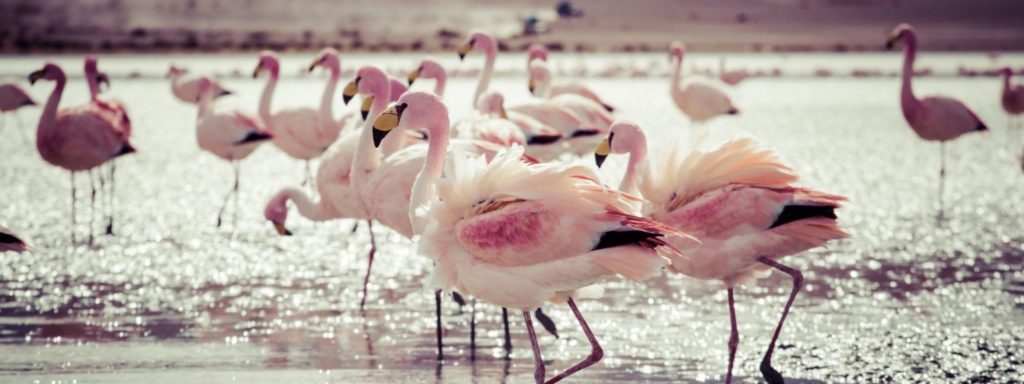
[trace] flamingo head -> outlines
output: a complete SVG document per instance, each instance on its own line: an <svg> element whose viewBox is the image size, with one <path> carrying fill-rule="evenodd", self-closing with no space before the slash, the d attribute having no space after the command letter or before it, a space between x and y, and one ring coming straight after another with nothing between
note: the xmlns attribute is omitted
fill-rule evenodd
<svg viewBox="0 0 1024 384"><path fill-rule="evenodd" d="M287 201L288 203L289 197L287 191L281 191L272 198L267 204L264 211L265 218L272 223L277 233L282 236L291 236L292 232L286 228L285 224L288 214Z"/></svg>
<svg viewBox="0 0 1024 384"><path fill-rule="evenodd" d="M172 64L169 68L167 73L165 77L168 78L176 78L181 76L187 73L187 70L185 69Z"/></svg>
<svg viewBox="0 0 1024 384"><path fill-rule="evenodd" d="M508 119L507 113L504 107L504 98L502 94L495 91L487 91L481 95L477 103L477 110L484 114L491 115L497 115L503 119Z"/></svg>
<svg viewBox="0 0 1024 384"><path fill-rule="evenodd" d="M56 81L60 79L66 79L65 75L61 68L55 64L47 62L42 69L32 72L28 77L29 82L34 85L35 82L41 79Z"/></svg>
<svg viewBox="0 0 1024 384"><path fill-rule="evenodd" d="M1005 77L1007 78L1012 77L1013 73L1014 74L1012 69L1009 67L1005 67L1000 70L1000 74Z"/></svg>
<svg viewBox="0 0 1024 384"><path fill-rule="evenodd" d="M340 63L339 54L336 49L328 47L323 49L318 53L317 57L311 64L308 69L309 73L318 67L322 66L328 70L333 74L337 74L340 73Z"/></svg>
<svg viewBox="0 0 1024 384"><path fill-rule="evenodd" d="M902 23L896 27L887 39L886 44L886 49L891 49L895 47L895 44L901 40L905 40L914 39L916 35L915 29L910 25L906 23Z"/></svg>
<svg viewBox="0 0 1024 384"><path fill-rule="evenodd" d="M679 41L675 41L670 44L669 49L669 59L671 60L678 61L682 60L686 49L685 44Z"/></svg>
<svg viewBox="0 0 1024 384"><path fill-rule="evenodd" d="M461 61L471 51L476 50L486 52L496 52L496 44L493 36L486 32L477 30L471 33L470 38L459 48L458 53Z"/></svg>
<svg viewBox="0 0 1024 384"><path fill-rule="evenodd" d="M531 62L529 69L529 78L528 89L530 93L536 96L541 92L547 89L551 82L551 73L546 62L542 61Z"/></svg>
<svg viewBox="0 0 1024 384"><path fill-rule="evenodd" d="M528 53L528 65L533 62L534 59L538 59L542 61L548 61L548 50L543 44L535 43L529 46Z"/></svg>
<svg viewBox="0 0 1024 384"><path fill-rule="evenodd" d="M398 98L408 90L408 86L403 82L397 79L389 78L390 90L390 96L389 101L397 101Z"/></svg>
<svg viewBox="0 0 1024 384"><path fill-rule="evenodd" d="M277 77L279 73L279 61L276 54L272 51L266 50L260 53L257 65L253 72L253 78L257 78L263 71L269 72L271 77Z"/></svg>
<svg viewBox="0 0 1024 384"><path fill-rule="evenodd" d="M417 78L438 79L445 77L446 73L444 67L434 60L430 59L424 59L416 70L410 73L408 80L408 84L411 86Z"/></svg>
<svg viewBox="0 0 1024 384"><path fill-rule="evenodd" d="M607 138L600 143L595 150L595 161L598 167L601 167L608 156L612 154L622 154L631 152L633 148L638 144L644 144L645 137L639 125L634 122L627 120L618 120L609 127L609 134Z"/></svg>
<svg viewBox="0 0 1024 384"><path fill-rule="evenodd" d="M383 97L385 101L390 95L390 80L386 74L379 68L372 66L362 66L356 73L356 78L349 82L342 91L343 100L346 104L357 94L373 96L375 98Z"/></svg>
<svg viewBox="0 0 1024 384"><path fill-rule="evenodd" d="M396 103L383 112L373 122L373 135L374 143L377 148L386 136L400 126L407 130L427 129L429 137L435 137L434 132L430 132L431 129L448 128L448 111L440 97L430 92L415 91L404 94Z"/></svg>

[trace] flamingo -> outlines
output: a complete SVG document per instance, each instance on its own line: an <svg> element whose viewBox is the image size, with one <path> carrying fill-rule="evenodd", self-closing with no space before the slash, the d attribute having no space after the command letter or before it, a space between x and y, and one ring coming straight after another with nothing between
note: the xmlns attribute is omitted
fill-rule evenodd
<svg viewBox="0 0 1024 384"><path fill-rule="evenodd" d="M612 117L602 105L578 94L555 94L552 89L551 82L551 73L546 62L540 61L534 61L530 66L528 90L533 94L544 99L548 99L555 103L568 109L581 119L584 124L597 127L606 130L613 121Z"/></svg>
<svg viewBox="0 0 1024 384"><path fill-rule="evenodd" d="M24 252L31 249L26 242L9 229L0 225L0 253L8 251L18 253Z"/></svg>
<svg viewBox="0 0 1024 384"><path fill-rule="evenodd" d="M534 100L536 101L506 108L509 112L514 111L532 117L543 124L558 130L567 138L569 149L578 156L590 151L604 132L601 127L595 127L586 125L581 118L568 108L545 100ZM482 51L485 56L484 68L481 73L472 102L474 107L479 105L481 96L488 90L493 71L497 53L497 45L493 37L488 33L481 31L474 31L469 38L458 50L459 57L464 60L465 56L471 51Z"/></svg>
<svg viewBox="0 0 1024 384"><path fill-rule="evenodd" d="M200 77L197 82L199 94L196 134L198 144L200 148L222 159L231 163L234 173L234 181L233 186L225 196L217 216L217 227L221 225L223 215L229 199L234 196L237 205L239 190L240 168L239 161L244 159L257 149L259 145L273 138L273 134L264 128L258 118L237 110L227 111L216 111L213 104L218 92L214 87L214 83L206 77Z"/></svg>
<svg viewBox="0 0 1024 384"><path fill-rule="evenodd" d="M98 70L97 58L92 55L87 55L84 61L84 72L90 92L91 102L98 109L110 114L109 120L116 122L115 126L120 134L127 140L131 135L132 129L131 122L124 104L118 100L100 97L101 84L106 84L109 90L110 84L107 74ZM114 205L115 201L115 181L116 159L109 161L109 182L104 182L101 170L100 175L101 191L109 183L109 191L104 193L108 201L105 205L111 210L107 218L107 223L105 231L106 235L113 235L113 212L117 210ZM95 198L95 190L92 190L92 197Z"/></svg>
<svg viewBox="0 0 1024 384"><path fill-rule="evenodd" d="M719 79L724 83L733 86L737 85L748 77L749 73L745 70L727 70L725 65L726 57L719 57Z"/></svg>
<svg viewBox="0 0 1024 384"><path fill-rule="evenodd" d="M134 148L118 126L122 122L115 120L116 116L92 103L71 108L58 109L60 101L67 79L62 69L54 63L46 63L42 69L32 72L28 77L31 84L41 79L52 81L56 84L44 107L38 126L36 142L37 150L46 162L69 171L71 175L71 236L74 243L75 213L75 188L74 177L76 172L88 171L117 157L136 152ZM90 227L90 243L92 239Z"/></svg>
<svg viewBox="0 0 1024 384"><path fill-rule="evenodd" d="M592 101L603 108L608 112L614 112L615 108L605 102L590 88L578 83L558 83L550 84L550 71L548 77L549 87L546 91L546 95L538 90L538 92L530 91L534 96L548 98L560 95L569 94L574 94L583 97ZM531 74L530 80L534 80L532 76L532 69L534 60L546 63L548 60L548 52L546 46L534 43L530 46L528 52L527 72Z"/></svg>
<svg viewBox="0 0 1024 384"><path fill-rule="evenodd" d="M171 64L166 77L171 80L171 86L172 94L180 101L191 104L197 104L199 99L199 89L198 78L186 78L185 75L189 72L185 69ZM208 79L213 83L214 94L218 97L226 96L233 93L226 89L219 83L212 79Z"/></svg>
<svg viewBox="0 0 1024 384"><path fill-rule="evenodd" d="M959 100L943 96L932 96L918 99L912 89L913 66L916 55L917 38L914 28L908 24L899 24L888 38L886 47L891 50L897 41L904 40L904 63L902 73L901 106L905 119L917 135L925 141L940 141L940 172L938 197L940 206L939 217L943 215L943 196L945 173L945 143L955 139L964 134L976 131L986 131L987 127L970 109Z"/></svg>
<svg viewBox="0 0 1024 384"><path fill-rule="evenodd" d="M596 184L594 168L581 165L529 165L522 161L523 148L517 146L499 153L489 163L482 157L474 159L457 156L449 158L445 179L441 178L448 152L450 126L446 106L436 94L412 92L405 95L393 106L376 118L373 127L376 136L383 136L396 129L426 129L429 139L426 158L414 182L408 214L416 229L421 230L420 249L437 263L430 280L444 290L458 290L503 307L521 309L535 357L535 381L545 383L545 370L529 310L549 300L566 300L593 348L586 359L546 382L555 383L601 360L604 352L573 300L591 293L587 286L618 276L640 281L657 274L666 263L663 253L672 253L663 237L682 234L655 222L627 214L627 197ZM418 214L425 203L431 203L426 217Z"/></svg>
<svg viewBox="0 0 1024 384"><path fill-rule="evenodd" d="M734 358L739 341L734 306L734 287L772 268L788 274L793 279L793 288L760 366L763 375L770 384L783 383L783 377L770 365L775 345L792 304L802 285L802 275L798 270L778 262L781 258L822 246L828 241L849 237L838 225L835 212L846 198L791 185L798 179L793 170L781 163L773 151L760 148L749 138L736 139L708 152L695 150L682 157L677 150L656 162L662 166L656 169L646 162L646 140L642 130L634 122L620 121L612 125L608 138L596 148L595 159L599 167L610 154L629 153L629 162L620 189L627 192L639 190L648 202L644 208L646 217L692 235L696 238L671 238L667 240L686 256L671 255L670 271L699 279L723 281L727 289L731 326L728 369L725 382L731 383Z"/></svg>
<svg viewBox="0 0 1024 384"><path fill-rule="evenodd" d="M1011 133L1021 129L1020 127L1015 127L1019 121L1020 116L1024 111L1024 85L1020 84L1013 85L1011 79L1013 72L1008 66L1001 70L1003 77L1003 90L1001 98L1001 103L1003 108L1009 116Z"/></svg>
<svg viewBox="0 0 1024 384"><path fill-rule="evenodd" d="M253 73L253 78L257 78L263 72L269 72L269 78L261 96L258 110L258 114L260 118L274 137L272 142L285 153L294 158L305 161L305 177L303 185L311 181L310 161L323 154L326 150L337 138L342 124L332 119L324 120L322 112L312 108L288 108L271 113L271 104L275 88L279 78L280 66L276 54L271 51L262 51L259 56L259 62ZM338 78L333 76L328 79L326 91L332 89L332 84L336 84Z"/></svg>
<svg viewBox="0 0 1024 384"><path fill-rule="evenodd" d="M21 122L16 113L17 110L23 107L38 105L33 99L19 84L13 83L4 83L0 85L0 112L5 116L9 113L14 114L18 125L18 131L24 142L28 142L25 134L21 128Z"/></svg>
<svg viewBox="0 0 1024 384"><path fill-rule="evenodd" d="M673 42L669 47L670 59L675 63L670 82L670 93L679 110L694 122L700 124L720 115L735 115L740 112L733 104L728 95L718 86L700 79L690 79L680 84L683 59L685 52L685 45L680 42Z"/></svg>
<svg viewBox="0 0 1024 384"><path fill-rule="evenodd" d="M429 79L433 79L435 83L433 92L443 98L447 80L447 73L443 66L434 60L430 59L423 59L417 69L411 72L408 77L408 85L411 87L416 80L420 78Z"/></svg>

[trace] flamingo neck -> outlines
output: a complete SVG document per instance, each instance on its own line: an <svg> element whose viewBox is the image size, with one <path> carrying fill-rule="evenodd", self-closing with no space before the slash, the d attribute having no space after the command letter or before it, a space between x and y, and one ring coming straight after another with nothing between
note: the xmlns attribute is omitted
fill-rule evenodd
<svg viewBox="0 0 1024 384"><path fill-rule="evenodd" d="M330 68L330 76L327 81L322 98L320 109L322 121L326 124L332 123L334 118L333 112L334 96L340 76L340 71L334 68Z"/></svg>
<svg viewBox="0 0 1024 384"><path fill-rule="evenodd" d="M434 93L439 97L443 97L446 86L447 77L446 72L442 71L438 73L435 79L436 80L434 89Z"/></svg>
<svg viewBox="0 0 1024 384"><path fill-rule="evenodd" d="M44 143L46 139L55 128L56 115L62 95L63 90L66 84L66 76L61 72L55 80L55 86L45 105L40 118L37 129L37 145Z"/></svg>
<svg viewBox="0 0 1024 384"><path fill-rule="evenodd" d="M422 233L426 224L426 219L416 214L417 210L433 198L430 188L442 175L449 143L449 122L446 112L437 113L438 119L433 125L427 127L429 137L426 159L417 177L414 182L410 200L409 215L412 224L414 234Z"/></svg>
<svg viewBox="0 0 1024 384"><path fill-rule="evenodd" d="M914 116L920 104L913 91L912 84L912 80L914 72L914 61L916 57L916 36L909 32L905 38L904 57L903 70L902 68L901 103L902 108L905 118L909 121L915 120Z"/></svg>
<svg viewBox="0 0 1024 384"><path fill-rule="evenodd" d="M489 89L489 85L493 74L496 55L496 48L492 46L487 46L485 49L485 64L480 76L472 102L472 108L475 109L481 95Z"/></svg>
<svg viewBox="0 0 1024 384"><path fill-rule="evenodd" d="M360 184L364 180L365 176L378 167L381 158L374 146L372 132L373 120L388 106L390 95L390 86L385 82L383 88L372 91L373 98L373 102L367 118L364 122L360 135L355 155L350 171L351 181L353 185ZM387 137L382 145L387 143ZM400 135L387 135L390 136L402 136Z"/></svg>
<svg viewBox="0 0 1024 384"><path fill-rule="evenodd" d="M1003 94L1007 95L1011 93L1011 82L1012 72L1007 71L1003 75L1003 85L1004 83Z"/></svg>
<svg viewBox="0 0 1024 384"><path fill-rule="evenodd" d="M278 79L278 72L271 69L269 78L261 95L260 102L258 109L258 113L261 119L272 129L274 128L269 124L271 116L271 103Z"/></svg>
<svg viewBox="0 0 1024 384"><path fill-rule="evenodd" d="M627 166L627 170L621 182L619 189L628 194L636 194L637 190L637 177L640 167L646 166L646 158L647 154L646 141L644 137L640 136L633 143L629 151L630 154Z"/></svg>
<svg viewBox="0 0 1024 384"><path fill-rule="evenodd" d="M86 70L86 78L90 94L90 100L96 100L99 94L99 87L98 82L97 75L95 71L90 71Z"/></svg>
<svg viewBox="0 0 1024 384"><path fill-rule="evenodd" d="M325 204L326 200L321 197L318 201L314 201L308 197L306 193L301 190L294 188L285 188L281 193L283 197L282 205L285 205L289 199L294 203L299 213L304 217L313 221L324 221L334 218L333 212L331 208Z"/></svg>
<svg viewBox="0 0 1024 384"><path fill-rule="evenodd" d="M672 92L677 92L680 85L679 84L681 80L681 72L683 60L683 56L680 56L674 60L674 67L671 73L671 84L670 82Z"/></svg>
<svg viewBox="0 0 1024 384"><path fill-rule="evenodd" d="M211 91L207 90L201 92L198 102L198 111L197 116L200 118L207 116L210 112L212 108L211 107L213 96Z"/></svg>

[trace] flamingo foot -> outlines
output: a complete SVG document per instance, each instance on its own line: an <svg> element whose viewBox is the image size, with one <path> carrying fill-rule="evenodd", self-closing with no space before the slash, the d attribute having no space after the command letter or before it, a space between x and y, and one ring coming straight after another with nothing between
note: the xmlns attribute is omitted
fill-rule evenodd
<svg viewBox="0 0 1024 384"><path fill-rule="evenodd" d="M592 347L591 354L587 358L566 370L545 383L546 384L554 384L568 377L573 374L599 362L603 357L603 350L590 328L588 324L579 311L573 299L571 297L568 301L569 306L579 323Z"/></svg>
<svg viewBox="0 0 1024 384"><path fill-rule="evenodd" d="M775 369L771 365L770 359L766 358L762 360L760 366L760 370L763 376L768 384L785 384L783 376Z"/></svg>
<svg viewBox="0 0 1024 384"><path fill-rule="evenodd" d="M557 340L559 337L556 326L553 320L544 313L543 313L541 308L537 308L534 314L537 319L542 325L548 333L552 334Z"/></svg>

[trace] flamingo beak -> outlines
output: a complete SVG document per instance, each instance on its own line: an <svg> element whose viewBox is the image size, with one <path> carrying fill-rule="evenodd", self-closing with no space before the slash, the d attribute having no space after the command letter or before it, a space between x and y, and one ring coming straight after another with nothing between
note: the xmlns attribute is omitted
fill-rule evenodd
<svg viewBox="0 0 1024 384"><path fill-rule="evenodd" d="M38 70L33 72L28 76L28 79L31 85L35 85L33 84L38 80L43 78L46 71L42 70Z"/></svg>
<svg viewBox="0 0 1024 384"><path fill-rule="evenodd" d="M468 53L473 47L475 41L472 39L466 43L459 48L458 52L460 60L464 60L465 57Z"/></svg>
<svg viewBox="0 0 1024 384"><path fill-rule="evenodd" d="M602 166L606 159L611 153L611 149L610 145L612 138L610 134L609 137L604 140L599 144L595 150L595 161L598 168Z"/></svg>
<svg viewBox="0 0 1024 384"><path fill-rule="evenodd" d="M510 118L509 117L506 110L503 105L499 106L499 115L501 119L507 120Z"/></svg>
<svg viewBox="0 0 1024 384"><path fill-rule="evenodd" d="M373 103L374 97L371 95L364 98L360 108L360 111L363 121L366 121L370 112Z"/></svg>
<svg viewBox="0 0 1024 384"><path fill-rule="evenodd" d="M408 86L412 86L414 82L418 79L422 70L422 66L416 70L410 73L408 77Z"/></svg>
<svg viewBox="0 0 1024 384"><path fill-rule="evenodd" d="M110 90L110 83L109 78L107 74L102 72L97 75L97 81L98 85L106 85L106 89Z"/></svg>
<svg viewBox="0 0 1024 384"><path fill-rule="evenodd" d="M348 83L343 91L343 102L347 105L350 100L354 97L358 90L358 85L360 81L361 77L357 77L354 81Z"/></svg>
<svg viewBox="0 0 1024 384"><path fill-rule="evenodd" d="M534 92L536 88L534 79L530 78L528 82L528 89L530 93L535 95Z"/></svg>
<svg viewBox="0 0 1024 384"><path fill-rule="evenodd" d="M894 48L895 44L899 39L900 35L898 33L894 33L888 37L885 47L888 51Z"/></svg>
<svg viewBox="0 0 1024 384"><path fill-rule="evenodd" d="M261 61L256 67L253 72L252 76L253 78L257 78L259 75L264 69L263 63Z"/></svg>
<svg viewBox="0 0 1024 384"><path fill-rule="evenodd" d="M373 124L373 134L374 146L379 148L380 144L386 136L389 133L400 124L402 114L406 108L406 104L400 104L402 105L393 106L387 109L376 118Z"/></svg>
<svg viewBox="0 0 1024 384"><path fill-rule="evenodd" d="M274 225L276 232L281 236L292 236L293 234L292 232L285 227L283 223L276 223L275 221Z"/></svg>
<svg viewBox="0 0 1024 384"><path fill-rule="evenodd" d="M308 72L310 72L314 71L317 67L322 65L323 63L323 58L321 57L311 63L311 64L308 68Z"/></svg>

